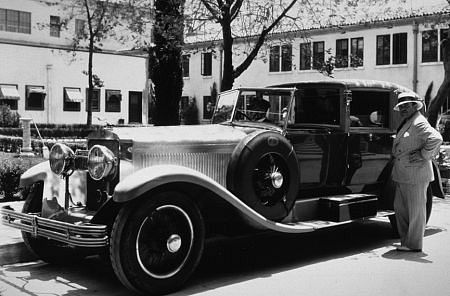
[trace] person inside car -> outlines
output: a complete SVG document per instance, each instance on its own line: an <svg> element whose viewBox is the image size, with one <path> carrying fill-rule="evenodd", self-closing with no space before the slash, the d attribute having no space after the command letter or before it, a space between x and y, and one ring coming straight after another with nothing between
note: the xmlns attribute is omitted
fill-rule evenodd
<svg viewBox="0 0 450 296"><path fill-rule="evenodd" d="M257 94L257 95L251 106L248 108L252 111L252 115L251 118L253 121L266 122L270 122L270 119L268 118L270 107L269 98L264 96L261 94Z"/></svg>

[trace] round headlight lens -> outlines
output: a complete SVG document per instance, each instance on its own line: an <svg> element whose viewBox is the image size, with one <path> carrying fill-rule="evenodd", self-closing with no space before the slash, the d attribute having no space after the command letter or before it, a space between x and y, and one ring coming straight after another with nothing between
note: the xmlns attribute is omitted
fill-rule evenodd
<svg viewBox="0 0 450 296"><path fill-rule="evenodd" d="M52 172L58 175L65 174L69 172L73 168L72 165L74 157L74 153L72 149L65 144L57 143L51 149L49 157L50 165Z"/></svg>
<svg viewBox="0 0 450 296"><path fill-rule="evenodd" d="M95 180L99 180L113 173L116 165L116 159L113 152L106 147L101 145L95 145L89 150L88 159L88 170L91 177Z"/></svg>

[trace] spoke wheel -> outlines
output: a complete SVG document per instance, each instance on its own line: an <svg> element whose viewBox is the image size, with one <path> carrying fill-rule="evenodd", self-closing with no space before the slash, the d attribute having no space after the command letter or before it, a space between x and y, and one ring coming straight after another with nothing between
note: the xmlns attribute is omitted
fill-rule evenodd
<svg viewBox="0 0 450 296"><path fill-rule="evenodd" d="M288 215L294 204L299 192L299 179L300 174L296 154L290 142L281 134L270 131L263 131L250 134L239 143L233 151L227 171L227 187L235 196L239 198L254 210L266 218L275 221L281 221Z"/></svg>
<svg viewBox="0 0 450 296"><path fill-rule="evenodd" d="M112 264L116 274L125 286L142 294L159 294L166 293L176 290L183 285L197 267L204 248L204 223L200 212L195 204L183 194L176 192L162 192L152 196L145 196L146 200L141 199L127 205L119 212L112 229L110 250Z"/></svg>
<svg viewBox="0 0 450 296"><path fill-rule="evenodd" d="M181 270L189 257L193 247L194 231L192 221L186 212L179 207L172 205L166 205L157 208L144 220L140 227L136 241L136 247L137 257L140 267L150 276L159 279L164 279L169 278Z"/></svg>
<svg viewBox="0 0 450 296"><path fill-rule="evenodd" d="M253 187L257 196L258 196L262 205L271 207L272 206L279 202L285 202L286 198L287 190L289 187L289 173L286 165L281 156L274 153L269 153L262 156L254 170L253 175Z"/></svg>

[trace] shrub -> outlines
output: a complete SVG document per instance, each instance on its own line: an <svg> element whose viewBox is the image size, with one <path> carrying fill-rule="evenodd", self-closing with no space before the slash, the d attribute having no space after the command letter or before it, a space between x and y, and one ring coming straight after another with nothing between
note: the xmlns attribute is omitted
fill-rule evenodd
<svg viewBox="0 0 450 296"><path fill-rule="evenodd" d="M8 105L2 105L4 104L0 105L0 127L19 127L19 125L20 117L18 113L14 111L12 111Z"/></svg>
<svg viewBox="0 0 450 296"><path fill-rule="evenodd" d="M188 106L184 112L183 116L184 120L184 123L187 125L192 125L199 124L198 114L198 110L195 97L189 100Z"/></svg>
<svg viewBox="0 0 450 296"><path fill-rule="evenodd" d="M20 176L24 173L27 168L18 157L17 159L4 159L0 164L0 191L2 191L4 195L4 200L13 200L15 194L19 192L19 184Z"/></svg>

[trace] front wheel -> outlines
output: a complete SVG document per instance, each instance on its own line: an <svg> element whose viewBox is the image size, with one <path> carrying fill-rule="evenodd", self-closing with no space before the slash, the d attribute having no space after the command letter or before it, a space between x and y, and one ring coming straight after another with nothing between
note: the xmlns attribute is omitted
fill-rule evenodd
<svg viewBox="0 0 450 296"><path fill-rule="evenodd" d="M22 231L22 237L27 248L39 258L46 262L61 265L75 263L82 260L85 256L84 250L77 249L60 242L42 237L38 237L34 236L30 233ZM39 182L32 185L31 187L24 190L27 194L26 200L23 206L22 213L40 213L42 209L43 187L43 182Z"/></svg>
<svg viewBox="0 0 450 296"><path fill-rule="evenodd" d="M202 216L194 202L179 192L170 191L157 193L146 200L137 200L125 206L119 213L112 228L110 248L111 260L115 273L124 285L137 292L148 295L163 294L179 289L191 275L199 263L204 247L205 228Z"/></svg>

